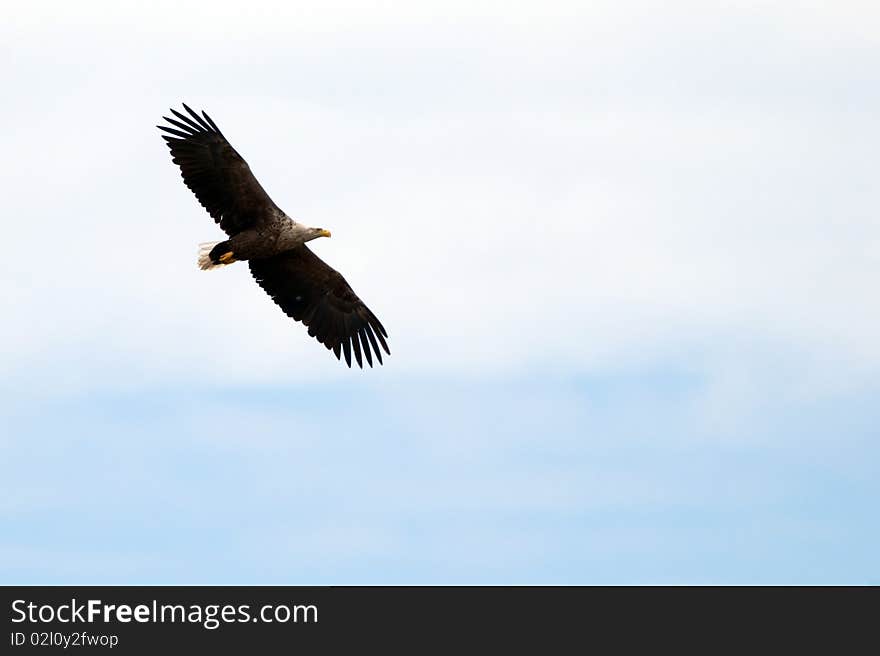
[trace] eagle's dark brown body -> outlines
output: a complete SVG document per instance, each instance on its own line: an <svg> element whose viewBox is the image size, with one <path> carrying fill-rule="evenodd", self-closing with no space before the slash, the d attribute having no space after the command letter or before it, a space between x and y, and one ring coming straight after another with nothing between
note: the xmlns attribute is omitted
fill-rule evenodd
<svg viewBox="0 0 880 656"><path fill-rule="evenodd" d="M295 222L279 210L269 209L266 215L253 227L234 234L228 240L219 243L211 250L210 257L212 262L218 263L225 254L232 253L235 260L247 260L268 258L302 246L306 242L320 235L313 234L316 230Z"/></svg>
<svg viewBox="0 0 880 656"><path fill-rule="evenodd" d="M226 264L239 260L247 260L254 278L288 316L308 326L308 332L339 358L344 354L346 362L351 367L352 352L361 368L364 360L372 367L374 354L382 364L382 350L390 354L386 341L387 333L381 323L359 298L341 275L325 263L306 246L305 242L319 236L330 236L327 231L308 227L295 222L277 207L253 175L245 161L228 142L207 114L198 114L184 104L188 116L171 109L176 119L164 117L172 127L157 126L168 134L163 136L188 188L230 238L212 247L209 256L212 264Z"/></svg>

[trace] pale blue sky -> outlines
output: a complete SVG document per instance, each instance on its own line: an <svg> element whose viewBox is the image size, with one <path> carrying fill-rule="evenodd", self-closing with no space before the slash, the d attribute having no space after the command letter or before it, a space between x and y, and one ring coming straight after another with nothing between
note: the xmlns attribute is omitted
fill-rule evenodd
<svg viewBox="0 0 880 656"><path fill-rule="evenodd" d="M0 583L880 583L878 507L880 328L877 162L880 148L880 9L869 3L710 3L676 2L521 3L254 3L240 16L238 3L138 7L136 3L46 3L22 8L0 27L0 77L8 96L0 108L5 247L0 268ZM349 372L280 313L240 266L204 274L195 267L196 244L221 235L180 181L154 126L180 100L209 111L282 209L335 234L315 249L343 273L389 328L393 356L379 370Z"/></svg>
<svg viewBox="0 0 880 656"><path fill-rule="evenodd" d="M4 532L0 573L5 582L280 583L793 583L878 582L877 463L875 390L814 403L767 403L732 433L721 434L699 413L706 381L667 369L618 376L566 377L539 371L528 379L465 381L448 377L404 379L384 386L365 382L311 386L185 387L123 394L108 392L21 408L13 414L2 467Z"/></svg>

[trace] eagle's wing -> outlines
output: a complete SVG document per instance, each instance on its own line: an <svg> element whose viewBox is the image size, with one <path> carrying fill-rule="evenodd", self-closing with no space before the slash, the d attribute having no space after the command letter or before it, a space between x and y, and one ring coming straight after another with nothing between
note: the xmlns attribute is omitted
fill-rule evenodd
<svg viewBox="0 0 880 656"><path fill-rule="evenodd" d="M362 368L362 353L372 368L372 349L381 365L382 361L380 346L390 355L390 351L385 340L387 333L381 323L359 298L341 275L304 245L269 258L249 261L251 272L258 283L287 315L308 326L308 333L334 352L339 360L341 350L350 368L352 350L358 365Z"/></svg>
<svg viewBox="0 0 880 656"><path fill-rule="evenodd" d="M173 160L180 168L185 185L194 193L201 204L227 234L232 235L254 226L266 217L273 216L278 209L252 173L247 163L229 143L205 112L200 116L185 104L183 106L190 116L171 110L178 120L162 117L174 127L156 126L169 134L163 134L172 155Z"/></svg>

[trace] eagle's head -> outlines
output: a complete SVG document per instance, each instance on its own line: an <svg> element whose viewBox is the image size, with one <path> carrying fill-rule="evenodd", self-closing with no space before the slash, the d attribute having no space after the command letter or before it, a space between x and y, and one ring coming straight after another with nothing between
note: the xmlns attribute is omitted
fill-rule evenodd
<svg viewBox="0 0 880 656"><path fill-rule="evenodd" d="M321 228L309 228L308 232L306 236L305 241L310 241L317 238L322 237L331 237L331 231Z"/></svg>

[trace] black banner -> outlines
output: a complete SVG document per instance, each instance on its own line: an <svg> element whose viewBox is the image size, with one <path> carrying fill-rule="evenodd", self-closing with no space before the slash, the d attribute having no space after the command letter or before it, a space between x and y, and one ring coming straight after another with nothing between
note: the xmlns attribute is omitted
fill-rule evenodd
<svg viewBox="0 0 880 656"><path fill-rule="evenodd" d="M835 619L845 622L845 630L834 640L854 638L863 629L867 636L877 612L878 589L706 588L444 587L10 587L0 588L6 629L2 653L109 651L113 653L201 653L214 649L244 653L308 650L312 653L355 647L410 649L413 654L437 646L468 651L480 643L487 648L530 644L540 651L608 642L616 647L673 646L692 641L707 633L728 642L757 646L749 637L780 638L783 644L834 626Z"/></svg>

